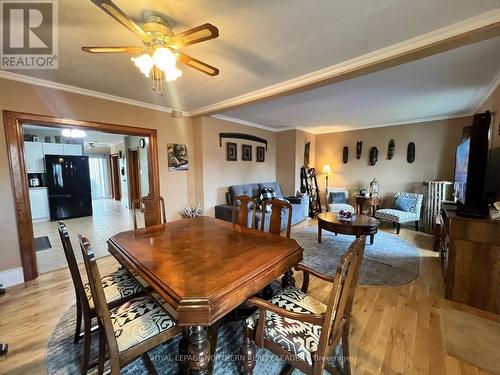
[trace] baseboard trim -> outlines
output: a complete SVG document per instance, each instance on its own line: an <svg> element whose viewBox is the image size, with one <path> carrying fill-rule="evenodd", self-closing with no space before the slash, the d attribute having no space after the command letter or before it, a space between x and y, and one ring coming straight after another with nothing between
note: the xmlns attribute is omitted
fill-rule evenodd
<svg viewBox="0 0 500 375"><path fill-rule="evenodd" d="M22 267L18 267L16 268L8 269L4 271L0 271L0 284L3 284L4 289L5 288L24 283L24 276Z"/></svg>

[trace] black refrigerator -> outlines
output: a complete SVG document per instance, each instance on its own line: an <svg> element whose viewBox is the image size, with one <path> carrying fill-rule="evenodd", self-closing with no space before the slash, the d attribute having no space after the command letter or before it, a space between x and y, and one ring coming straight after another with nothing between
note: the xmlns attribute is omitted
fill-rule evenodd
<svg viewBox="0 0 500 375"><path fill-rule="evenodd" d="M48 195L51 221L88 216L92 216L92 206L90 177L88 156L45 155L45 159L47 178Z"/></svg>

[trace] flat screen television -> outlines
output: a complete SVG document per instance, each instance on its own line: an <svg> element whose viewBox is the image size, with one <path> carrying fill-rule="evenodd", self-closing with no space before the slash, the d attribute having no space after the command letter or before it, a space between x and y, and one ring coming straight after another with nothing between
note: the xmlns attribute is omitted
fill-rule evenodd
<svg viewBox="0 0 500 375"><path fill-rule="evenodd" d="M455 176L454 180L455 194L457 201L457 209L456 211L458 215L474 217L487 217L489 213L486 195L487 166L488 162L491 113L488 111L474 115L473 122L470 132L470 137L463 139L456 149Z"/></svg>
<svg viewBox="0 0 500 375"><path fill-rule="evenodd" d="M470 142L470 138L466 138L459 144L456 150L456 159L454 181L454 186L455 196L460 203L465 204L466 189L467 185L467 180L469 160Z"/></svg>

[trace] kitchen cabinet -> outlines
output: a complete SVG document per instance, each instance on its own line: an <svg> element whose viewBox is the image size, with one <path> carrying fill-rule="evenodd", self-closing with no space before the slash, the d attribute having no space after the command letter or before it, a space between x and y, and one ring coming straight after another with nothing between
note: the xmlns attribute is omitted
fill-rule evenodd
<svg viewBox="0 0 500 375"><path fill-rule="evenodd" d="M48 196L48 189L45 187L40 187L38 188L29 188L30 206L31 207L32 221L45 221L50 219L49 203Z"/></svg>
<svg viewBox="0 0 500 375"><path fill-rule="evenodd" d="M81 156L83 155L82 145L78 144L64 144L63 151L62 155Z"/></svg>
<svg viewBox="0 0 500 375"><path fill-rule="evenodd" d="M25 159L26 169L27 173L44 173L45 171L44 155L43 148L43 144L38 142L24 142Z"/></svg>
<svg viewBox="0 0 500 375"><path fill-rule="evenodd" d="M43 143L43 147L44 155L64 155L64 146L66 146L62 144L50 143Z"/></svg>

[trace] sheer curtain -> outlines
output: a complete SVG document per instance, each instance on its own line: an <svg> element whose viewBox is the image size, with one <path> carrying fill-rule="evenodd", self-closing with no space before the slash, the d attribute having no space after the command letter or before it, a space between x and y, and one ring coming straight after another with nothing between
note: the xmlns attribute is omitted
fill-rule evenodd
<svg viewBox="0 0 500 375"><path fill-rule="evenodd" d="M92 199L98 199L111 198L109 173L108 158L107 154L90 154L89 157L89 165L91 185L91 191Z"/></svg>

